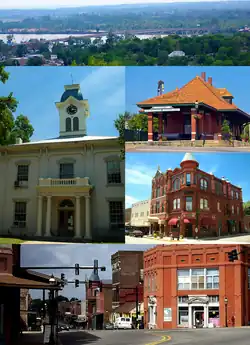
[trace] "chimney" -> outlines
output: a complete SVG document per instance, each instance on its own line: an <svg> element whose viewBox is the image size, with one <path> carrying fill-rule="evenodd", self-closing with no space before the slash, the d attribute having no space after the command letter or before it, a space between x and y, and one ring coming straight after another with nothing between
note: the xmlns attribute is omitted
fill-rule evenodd
<svg viewBox="0 0 250 345"><path fill-rule="evenodd" d="M208 82L211 86L212 84L212 77L208 77Z"/></svg>
<svg viewBox="0 0 250 345"><path fill-rule="evenodd" d="M206 73L204 72L201 73L201 77L205 82L206 80Z"/></svg>

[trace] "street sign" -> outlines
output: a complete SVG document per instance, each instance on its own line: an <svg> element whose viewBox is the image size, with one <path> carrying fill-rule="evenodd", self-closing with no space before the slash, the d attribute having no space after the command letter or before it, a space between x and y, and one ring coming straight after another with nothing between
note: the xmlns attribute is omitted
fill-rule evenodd
<svg viewBox="0 0 250 345"><path fill-rule="evenodd" d="M172 308L164 308L164 322L171 322L172 320Z"/></svg>

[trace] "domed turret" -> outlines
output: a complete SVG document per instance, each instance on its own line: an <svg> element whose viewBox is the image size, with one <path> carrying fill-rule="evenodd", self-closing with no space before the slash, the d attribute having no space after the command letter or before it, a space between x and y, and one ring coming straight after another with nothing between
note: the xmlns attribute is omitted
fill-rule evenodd
<svg viewBox="0 0 250 345"><path fill-rule="evenodd" d="M198 162L194 157L192 153L186 153L183 159L180 164L180 165L182 168L187 166L188 167L195 167L195 168L199 167L199 163Z"/></svg>
<svg viewBox="0 0 250 345"><path fill-rule="evenodd" d="M61 97L61 102L64 102L71 96L80 101L84 100L83 99L83 96L80 89L80 85L78 84L73 84L71 85L66 85L64 86L65 90Z"/></svg>

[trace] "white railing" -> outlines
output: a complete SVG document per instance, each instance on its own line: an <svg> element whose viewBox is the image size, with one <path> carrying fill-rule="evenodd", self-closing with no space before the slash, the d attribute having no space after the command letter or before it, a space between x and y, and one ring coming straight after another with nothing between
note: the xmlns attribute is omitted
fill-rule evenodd
<svg viewBox="0 0 250 345"><path fill-rule="evenodd" d="M86 186L90 185L88 177L80 178L81 177L77 177L75 178L64 179L54 178L39 178L39 186L42 187L48 187L67 186Z"/></svg>

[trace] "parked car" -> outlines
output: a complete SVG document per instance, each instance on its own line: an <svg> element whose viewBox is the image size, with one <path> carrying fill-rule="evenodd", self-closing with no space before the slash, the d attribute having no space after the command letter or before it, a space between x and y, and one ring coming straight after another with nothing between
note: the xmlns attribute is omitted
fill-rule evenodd
<svg viewBox="0 0 250 345"><path fill-rule="evenodd" d="M58 328L59 333L61 331L69 331L69 326L67 325L59 325Z"/></svg>
<svg viewBox="0 0 250 345"><path fill-rule="evenodd" d="M104 329L107 330L113 330L114 328L114 324L109 322L108 322L104 324Z"/></svg>
<svg viewBox="0 0 250 345"><path fill-rule="evenodd" d="M115 320L114 328L117 329L130 329L134 328L132 326L132 319L130 318L120 317Z"/></svg>
<svg viewBox="0 0 250 345"><path fill-rule="evenodd" d="M138 230L135 230L132 232L132 236L137 237L143 237L144 235L142 231Z"/></svg>

